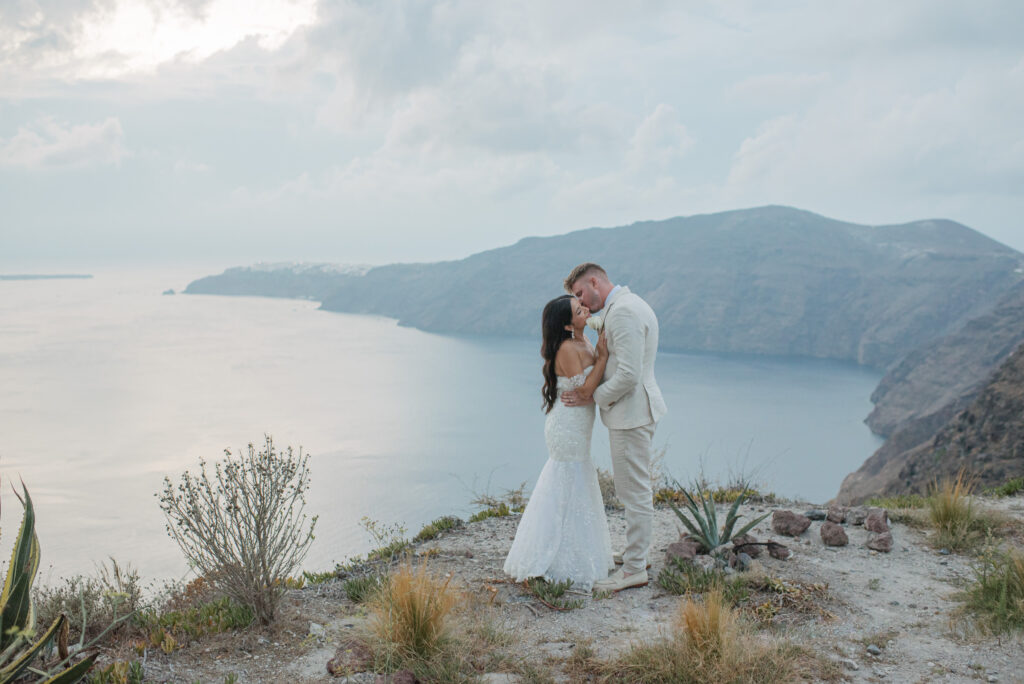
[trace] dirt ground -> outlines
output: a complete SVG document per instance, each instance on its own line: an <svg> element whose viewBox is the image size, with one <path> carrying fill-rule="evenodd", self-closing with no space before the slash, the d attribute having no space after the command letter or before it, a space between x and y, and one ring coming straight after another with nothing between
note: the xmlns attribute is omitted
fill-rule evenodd
<svg viewBox="0 0 1024 684"><path fill-rule="evenodd" d="M828 585L809 612L788 615L782 610L770 629L839 663L847 680L855 682L945 682L978 681L1024 682L1024 641L1020 636L982 637L960 613L954 595L972 575L972 558L938 552L927 543L926 532L897 523L891 524L895 543L891 553L877 553L864 547L869 533L862 527L846 526L850 545L838 548L823 546L817 521L796 540L770 532L770 517L752 531L759 540L775 539L786 543L794 554L785 562L762 555L758 561L764 574L802 586ZM518 523L518 516L492 518L455 529L417 547L419 554L429 550L431 571L452 574L454 584L480 598L479 604L494 613L494 621L516 637L520 653L544 663L566 658L579 641L589 641L600 657L608 657L665 633L680 600L653 582L666 562L664 548L679 537L680 525L670 508L656 510L649 585L602 598L582 594L583 608L561 612L551 610L504 577L501 568ZM232 673L239 682L339 682L327 673L326 664L346 637L356 633L366 622L365 610L345 597L341 581L336 580L290 592L285 600L284 615L273 627L207 637L168 655L149 648L145 655L146 681L221 683ZM1024 497L1019 496L986 503L1024 521ZM750 517L779 508L801 512L814 507L808 504L744 506L741 510ZM614 547L623 545L626 527L621 512L608 513ZM517 682L514 675L501 674L490 678L495 682ZM348 680L374 682L374 675L358 675ZM868 645L878 646L879 655L868 653Z"/></svg>

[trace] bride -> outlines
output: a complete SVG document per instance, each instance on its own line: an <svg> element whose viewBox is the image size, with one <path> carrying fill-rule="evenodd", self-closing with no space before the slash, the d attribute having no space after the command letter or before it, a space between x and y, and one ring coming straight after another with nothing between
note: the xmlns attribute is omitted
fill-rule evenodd
<svg viewBox="0 0 1024 684"><path fill-rule="evenodd" d="M504 565L504 571L518 582L533 577L543 577L551 581L571 580L576 587L589 590L595 581L606 578L613 565L609 533L595 467L589 454L595 413L594 404L570 407L557 400L562 392L584 386L591 391L601 382L608 356L606 339L601 335L596 350L586 339L583 332L589 311L572 295L563 295L549 302L542 313L543 394L546 417L544 432L549 455L521 519L512 545Z"/></svg>

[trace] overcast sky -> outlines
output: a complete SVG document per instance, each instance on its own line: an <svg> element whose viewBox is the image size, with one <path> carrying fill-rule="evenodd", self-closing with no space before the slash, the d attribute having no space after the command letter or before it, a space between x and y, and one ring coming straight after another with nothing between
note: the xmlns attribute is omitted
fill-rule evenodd
<svg viewBox="0 0 1024 684"><path fill-rule="evenodd" d="M936 217L952 218L1024 251L1024 2L926 0L651 2L453 0L448 2L292 0L4 0L0 5L0 266L4 271L139 262L247 264L261 259L377 263L457 258L529 236L768 204L789 204L848 221L877 224Z"/></svg>

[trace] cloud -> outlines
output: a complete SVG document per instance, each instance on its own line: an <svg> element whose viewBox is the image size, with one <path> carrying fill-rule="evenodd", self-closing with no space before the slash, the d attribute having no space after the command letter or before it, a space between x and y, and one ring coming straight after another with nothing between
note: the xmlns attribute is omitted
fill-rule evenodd
<svg viewBox="0 0 1024 684"><path fill-rule="evenodd" d="M6 140L0 139L0 166L28 169L62 169L112 165L118 165L129 153L124 144L124 135L120 121L112 116L99 123L72 125L59 122L51 118L44 118L31 125L21 127L14 136Z"/></svg>
<svg viewBox="0 0 1024 684"><path fill-rule="evenodd" d="M88 0L84 2L65 0L20 0L0 9L0 68L18 67L22 72L19 78L31 81L33 76L51 79L78 80L123 78L141 72L152 72L162 65L180 60L198 63L219 52L230 49L249 38L254 38L264 50L275 51L298 29L315 21L317 0Z"/></svg>

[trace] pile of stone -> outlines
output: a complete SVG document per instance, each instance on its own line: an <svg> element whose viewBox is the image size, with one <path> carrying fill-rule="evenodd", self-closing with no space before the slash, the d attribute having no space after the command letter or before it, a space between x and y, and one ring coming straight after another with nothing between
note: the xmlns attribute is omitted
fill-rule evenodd
<svg viewBox="0 0 1024 684"><path fill-rule="evenodd" d="M893 540L889 525L887 510L880 508L868 508L861 506L849 508L843 506L833 505L826 511L815 509L810 510L801 515L787 510L777 510L772 513L772 528L777 534L795 537L801 536L810 526L812 521L822 521L819 532L825 546L836 547L846 546L850 541L843 525L862 526L872 534L866 542L867 549L887 553L892 550Z"/></svg>

